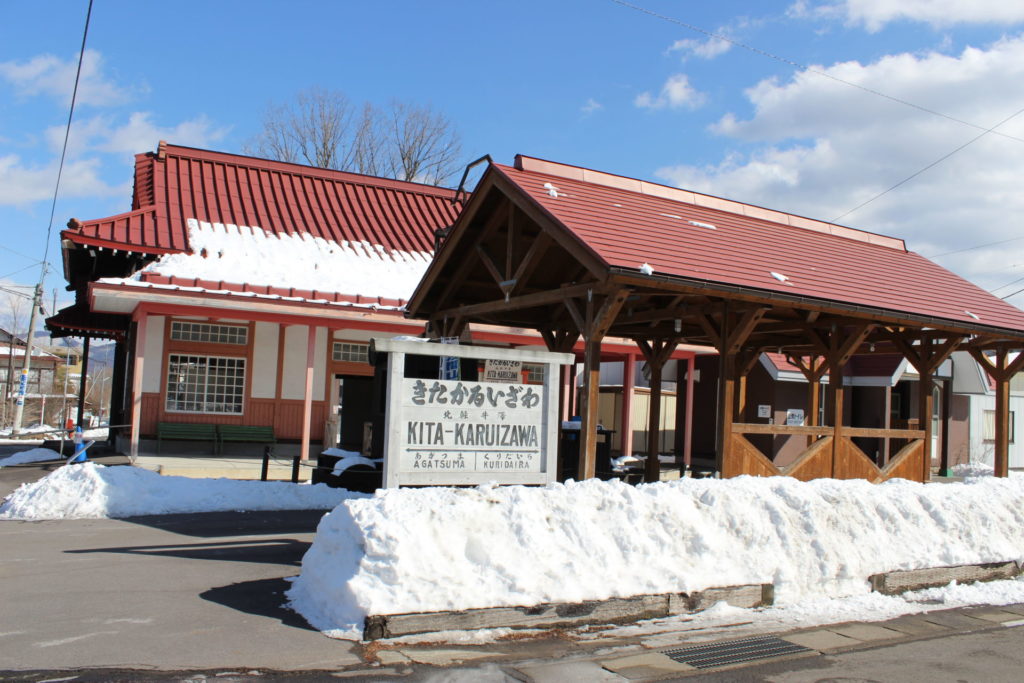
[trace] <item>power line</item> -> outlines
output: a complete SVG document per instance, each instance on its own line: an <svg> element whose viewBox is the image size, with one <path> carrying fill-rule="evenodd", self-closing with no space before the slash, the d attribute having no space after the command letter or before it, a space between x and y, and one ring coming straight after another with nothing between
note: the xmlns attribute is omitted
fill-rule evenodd
<svg viewBox="0 0 1024 683"><path fill-rule="evenodd" d="M925 258L933 259L949 255L963 253L969 251L1016 241L1024 239L1024 236L1023 236L986 243L956 250L928 256Z"/></svg>
<svg viewBox="0 0 1024 683"><path fill-rule="evenodd" d="M621 0L611 0L613 3L683 27L711 38L726 42L737 47L793 67L825 78L908 107L986 132L992 132L984 127L885 93L844 79L756 47L751 46L723 35L712 32L691 24ZM1004 133L995 132L996 135L1024 143L1024 139Z"/></svg>
<svg viewBox="0 0 1024 683"><path fill-rule="evenodd" d="M53 200L51 205L51 209L43 260L43 272L45 277L46 265L56 206L69 139L72 121L78 90L91 14L93 0L89 0L79 57L70 105L64 140L59 165Z"/></svg>
<svg viewBox="0 0 1024 683"><path fill-rule="evenodd" d="M988 290L991 294L999 290L1007 287L1022 281L1024 281L1024 277L1022 277L1000 286L993 289Z"/></svg>
<svg viewBox="0 0 1024 683"><path fill-rule="evenodd" d="M37 315L42 306L42 291L48 267L48 256L56 205L68 144L80 79L93 3L93 0L89 0L79 57L69 109L69 113L55 187L47 233L39 280L35 287L31 307L29 326L24 358L17 393L13 418L12 434L20 434L26 390L30 367L35 327Z"/></svg>
<svg viewBox="0 0 1024 683"><path fill-rule="evenodd" d="M991 132L1024 112L1024 107L1013 114L953 150L890 187L840 215L832 220L834 224L846 216L853 213L878 199L946 160Z"/></svg>

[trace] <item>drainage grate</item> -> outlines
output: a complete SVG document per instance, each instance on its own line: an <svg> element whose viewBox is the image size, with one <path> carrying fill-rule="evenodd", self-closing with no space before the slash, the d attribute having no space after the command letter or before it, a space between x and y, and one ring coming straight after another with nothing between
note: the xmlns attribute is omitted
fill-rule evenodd
<svg viewBox="0 0 1024 683"><path fill-rule="evenodd" d="M701 669L707 669L787 655L814 651L805 647L771 636L760 636L719 643L715 643L660 651L665 655L676 661Z"/></svg>

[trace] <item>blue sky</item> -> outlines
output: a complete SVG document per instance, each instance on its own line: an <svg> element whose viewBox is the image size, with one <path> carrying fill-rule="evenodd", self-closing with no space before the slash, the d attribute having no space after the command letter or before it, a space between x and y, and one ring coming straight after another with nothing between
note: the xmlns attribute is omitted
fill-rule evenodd
<svg viewBox="0 0 1024 683"><path fill-rule="evenodd" d="M172 3L95 0L88 44L89 53L50 244L47 292L62 288L58 233L70 217L95 218L129 210L133 153L153 150L159 140L238 153L258 128L264 107L311 85L343 90L352 100L385 104L392 98L430 104L450 117L461 131L466 162L486 153L505 163L523 153L679 186L830 221L944 156L1024 107L1024 3L989 0L835 0L748 1L634 0L641 7L782 58L774 59L609 0L378 2L178 0ZM72 78L87 4L86 0L5 1L0 11L0 281L29 285L38 278ZM973 281L1004 296L1024 287L1024 192L1020 192L1024 142L1024 113L895 190L842 218L841 223L905 238L911 247ZM837 78L981 127L976 128L845 85ZM1009 300L1024 305L1024 293Z"/></svg>

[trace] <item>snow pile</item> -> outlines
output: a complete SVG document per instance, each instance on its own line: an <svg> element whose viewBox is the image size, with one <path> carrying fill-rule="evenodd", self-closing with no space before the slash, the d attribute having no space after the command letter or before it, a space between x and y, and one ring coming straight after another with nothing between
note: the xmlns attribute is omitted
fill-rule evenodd
<svg viewBox="0 0 1024 683"><path fill-rule="evenodd" d="M429 252L404 252L365 242L335 242L308 234L268 234L262 228L202 222L190 218L187 223L191 253L176 253L163 256L127 280L117 282L138 281L144 272L167 276L242 283L395 299L409 299L433 257Z"/></svg>
<svg viewBox="0 0 1024 683"><path fill-rule="evenodd" d="M160 475L153 472L128 466L107 467L91 463L62 467L44 478L21 486L0 505L0 519L35 520L84 518L112 518L144 515L223 511L306 509L330 509L347 499L366 495L319 485L300 485L283 482L244 481L223 479L199 479Z"/></svg>
<svg viewBox="0 0 1024 683"><path fill-rule="evenodd" d="M38 462L61 460L61 458L55 451L44 448L34 448L30 450L20 452L4 458L0 458L0 467Z"/></svg>
<svg viewBox="0 0 1024 683"><path fill-rule="evenodd" d="M958 464L952 467L951 471L954 476L966 477L990 476L994 475L994 469L991 465L981 462L966 463Z"/></svg>
<svg viewBox="0 0 1024 683"><path fill-rule="evenodd" d="M293 607L319 630L356 634L366 615L571 602L667 592L689 592L710 587L772 582L780 606L810 599L866 594L868 576L883 571L1022 559L1024 541L1024 478L977 478L961 484L921 484L900 480L874 485L862 480L798 482L794 479L741 477L729 480L689 479L636 487L594 480L536 488L412 489L382 491L372 498L348 501L323 518L289 595Z"/></svg>

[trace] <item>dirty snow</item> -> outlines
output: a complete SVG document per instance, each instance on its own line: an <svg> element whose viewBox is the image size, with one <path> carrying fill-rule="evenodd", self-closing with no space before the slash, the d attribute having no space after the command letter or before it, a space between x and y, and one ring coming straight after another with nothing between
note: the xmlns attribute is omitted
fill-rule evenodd
<svg viewBox="0 0 1024 683"><path fill-rule="evenodd" d="M121 517L198 512L256 510L331 509L347 498L366 496L321 485L299 485L283 482L244 481L223 479L198 479L163 475L130 466L107 467L90 462L85 464L64 466L36 482L23 484L0 505L0 519L19 520L38 520Z"/></svg>

